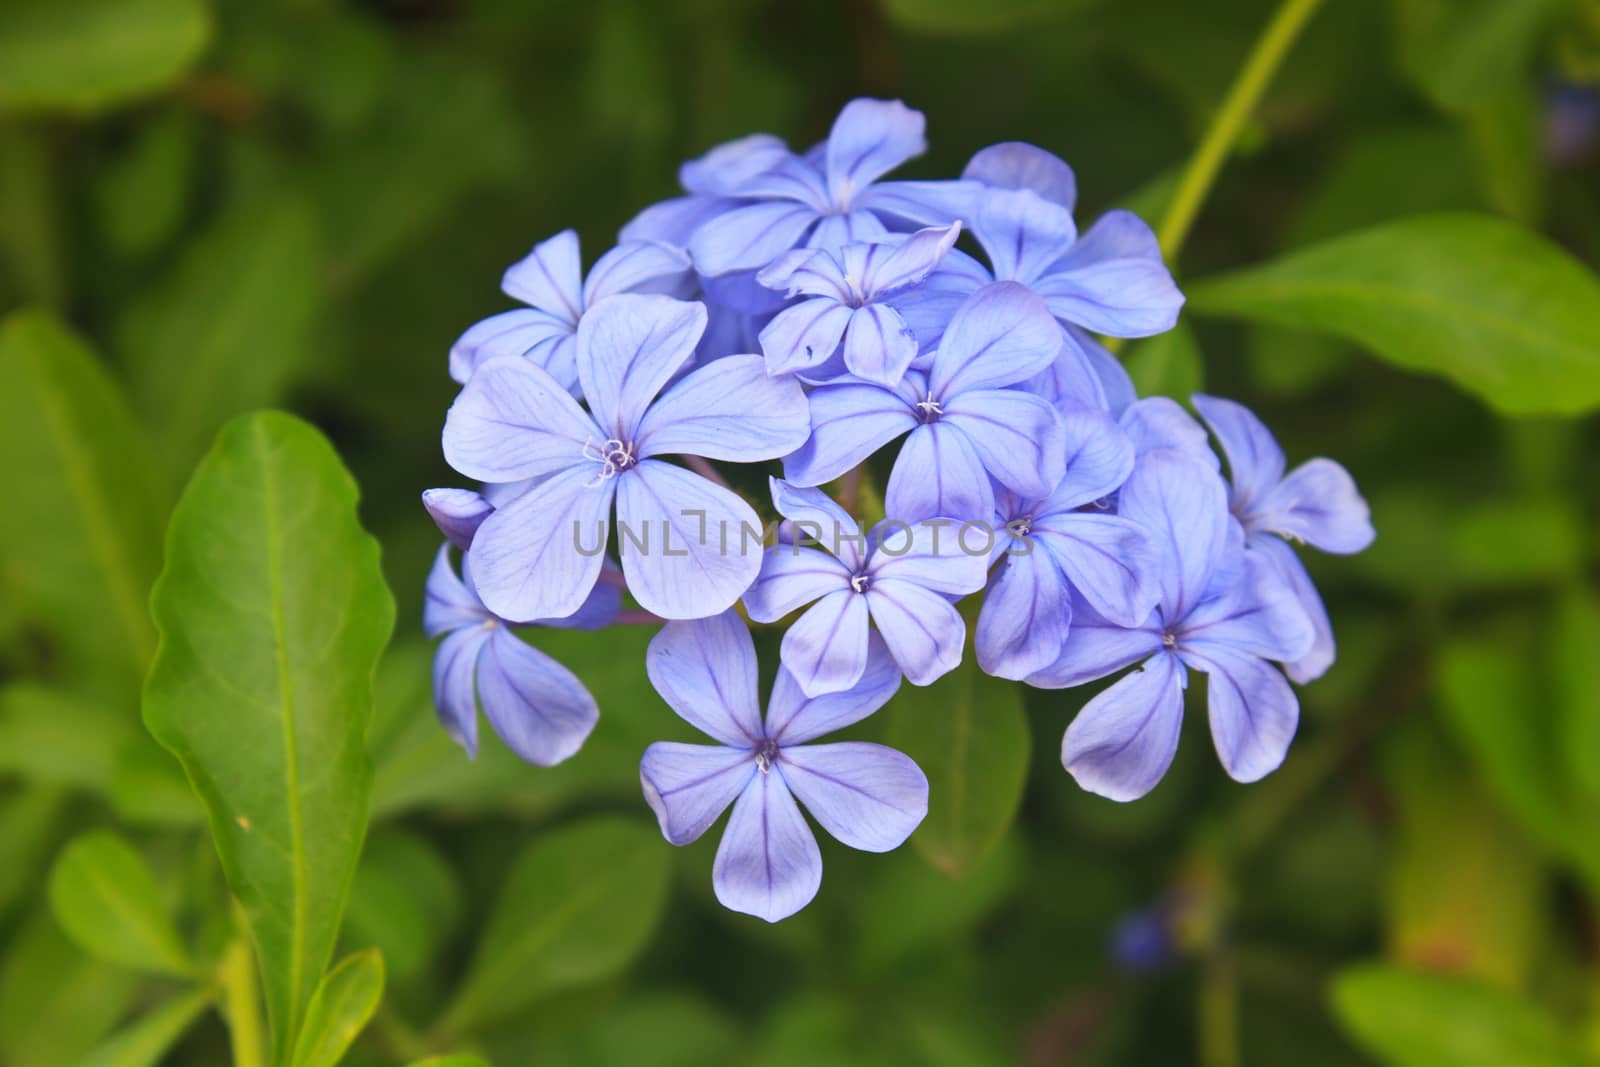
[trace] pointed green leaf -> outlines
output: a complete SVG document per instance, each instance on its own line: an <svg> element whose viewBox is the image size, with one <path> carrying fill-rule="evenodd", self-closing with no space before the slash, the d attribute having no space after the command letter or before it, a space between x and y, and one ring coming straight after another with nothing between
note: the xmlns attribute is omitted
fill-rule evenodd
<svg viewBox="0 0 1600 1067"><path fill-rule="evenodd" d="M888 743L914 758L930 782L929 814L910 840L927 860L949 876L965 875L996 846L1016 816L1027 774L1031 741L1019 684L984 675L970 653L961 666L927 688L903 686L888 707Z"/></svg>
<svg viewBox="0 0 1600 1067"><path fill-rule="evenodd" d="M1140 396L1169 396L1185 403L1190 395L1203 389L1203 359L1192 329L1182 321L1165 333L1139 340L1128 352L1124 364Z"/></svg>
<svg viewBox="0 0 1600 1067"><path fill-rule="evenodd" d="M667 891L671 852L654 828L642 822L594 817L545 834L522 854L504 881L495 910L485 928L469 973L440 1027L446 1033L459 1033L511 1016L551 992L602 980L618 973L646 946L661 917Z"/></svg>
<svg viewBox="0 0 1600 1067"><path fill-rule="evenodd" d="M195 241L175 268L135 301L119 325L119 345L131 379L133 400L157 432L156 447L175 476L189 470L223 422L239 413L275 403L307 349L309 330L320 299L319 258L315 229L309 208L293 197L278 197L226 215Z"/></svg>
<svg viewBox="0 0 1600 1067"><path fill-rule="evenodd" d="M156 89L176 79L200 54L210 35L210 19L204 0L9 0L0 7L0 109L44 109L87 113Z"/></svg>
<svg viewBox="0 0 1600 1067"><path fill-rule="evenodd" d="M210 990L200 989L175 997L114 1035L87 1055L82 1067L156 1067L171 1048L189 1029L213 1002Z"/></svg>
<svg viewBox="0 0 1600 1067"><path fill-rule="evenodd" d="M347 957L324 977L310 1003L295 1049L293 1067L335 1067L375 1012L381 999L384 985L384 963L382 953L376 949L368 949Z"/></svg>
<svg viewBox="0 0 1600 1067"><path fill-rule="evenodd" d="M1501 990L1464 978L1419 973L1375 963L1347 969L1337 977L1331 989L1334 1012L1359 1045L1388 1067L1505 1067L1581 1067L1588 1062L1540 1006Z"/></svg>
<svg viewBox="0 0 1600 1067"><path fill-rule="evenodd" d="M228 425L193 477L172 517L165 566L151 602L162 641L145 690L145 724L180 759L205 808L229 884L245 908L262 965L263 983L280 1063L285 1061L307 1004L331 954L366 825L371 775L363 740L371 713L374 666L392 628L394 608L379 567L378 546L356 520L357 488L329 444L314 428L288 415L270 412L241 417Z"/></svg>
<svg viewBox="0 0 1600 1067"><path fill-rule="evenodd" d="M1445 376L1502 411L1514 414L1578 414L1600 406L1600 283L1590 271L1545 238L1505 221L1466 213L1421 216L1386 224L1310 247L1266 265L1187 285L1190 309L1330 332L1360 344L1398 366Z"/></svg>
<svg viewBox="0 0 1600 1067"><path fill-rule="evenodd" d="M160 562L160 498L151 477L153 466L144 436L114 382L83 342L48 315L22 311L0 322L0 470L6 471L8 490L28 506L0 508L0 581L21 612L44 623L60 643L71 674L100 671L112 685L130 685L146 671L155 641L145 602Z"/></svg>
<svg viewBox="0 0 1600 1067"><path fill-rule="evenodd" d="M154 877L140 853L114 833L102 831L80 835L65 848L51 870L49 882L50 904L60 926L83 950L99 958L134 969L181 975L193 973L193 964L164 906Z"/></svg>

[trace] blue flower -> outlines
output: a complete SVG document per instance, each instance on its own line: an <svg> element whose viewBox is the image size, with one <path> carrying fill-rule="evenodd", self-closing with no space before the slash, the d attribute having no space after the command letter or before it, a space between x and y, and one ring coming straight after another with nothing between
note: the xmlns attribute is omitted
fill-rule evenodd
<svg viewBox="0 0 1600 1067"><path fill-rule="evenodd" d="M899 313L883 299L919 283L932 272L956 240L961 226L957 223L944 228L927 228L908 236L872 242L852 242L837 250L796 250L785 254L757 274L760 285L784 291L787 296L805 295L809 298L778 313L761 333L760 341L770 373L814 372L825 366L843 341L843 366L838 369L865 380L891 387L897 384L918 353L918 342Z"/></svg>
<svg viewBox="0 0 1600 1067"><path fill-rule="evenodd" d="M692 272L687 255L680 249L653 241L628 241L604 254L583 279L578 236L568 229L535 246L530 254L505 271L501 290L530 307L495 314L473 325L451 346L449 366L453 379L464 384L481 364L498 357L517 354L533 361L569 391L578 385L574 339L584 311L606 297L625 292L671 292L679 288Z"/></svg>
<svg viewBox="0 0 1600 1067"><path fill-rule="evenodd" d="M773 478L771 495L778 511L828 551L796 543L775 545L766 552L758 579L744 595L745 608L755 622L774 622L807 604L813 605L785 632L781 648L782 663L809 697L844 691L858 684L867 670L872 627L876 627L895 662L914 685L928 685L961 663L966 627L950 600L983 587L988 565L986 542L975 552L963 549L957 522L947 519L913 525L890 523L865 536L854 520L820 490L799 488Z"/></svg>
<svg viewBox="0 0 1600 1067"><path fill-rule="evenodd" d="M1221 444L1228 459L1231 477L1230 511L1243 527L1249 547L1268 557L1291 588L1313 624L1316 638L1306 656L1285 664L1288 675L1302 685L1323 675L1336 658L1336 644L1326 609L1301 560L1288 542L1302 542L1330 553L1353 554L1364 550L1375 538L1368 507L1347 470L1329 458L1312 458L1285 475L1285 456L1270 432L1252 412L1234 401L1197 394L1191 400Z"/></svg>
<svg viewBox="0 0 1600 1067"><path fill-rule="evenodd" d="M429 638L447 634L437 651L432 672L435 706L447 733L473 757L478 750L478 704L497 734L520 758L539 766L554 766L577 752L599 719L598 706L581 681L562 665L513 634L510 623L488 611L471 587L469 556L464 556L460 579L450 565L448 544L441 546L426 585L424 628ZM620 591L612 584L598 585L584 605L570 618L545 621L538 624L595 630L609 624L620 608Z"/></svg>
<svg viewBox="0 0 1600 1067"><path fill-rule="evenodd" d="M1004 388L1034 376L1054 359L1063 335L1039 297L1018 284L1006 282L985 287L963 302L943 336L927 374L910 371L895 389L869 383L830 384L811 392L812 434L805 446L785 459L785 477L801 486L817 486L842 475L898 436L909 433L891 473L885 498L889 517L906 522L937 516L985 522L995 507L992 480L1027 498L1045 497L1055 488L1066 468L1060 416L1049 402L1024 390Z"/></svg>
<svg viewBox="0 0 1600 1067"><path fill-rule="evenodd" d="M659 742L648 747L639 766L642 789L668 842L682 846L700 838L731 804L732 810L713 864L713 885L719 901L730 909L776 922L808 905L820 887L822 867L817 841L795 800L840 843L868 852L887 852L899 846L927 815L928 780L911 758L886 746L862 742L806 743L865 718L883 706L899 688L899 673L877 642L859 684L847 692L814 699L804 695L786 670L780 667L763 722L758 694L755 647L743 622L732 611L706 620L670 623L650 642L646 666L654 687L678 715L719 743L712 745Z"/></svg>
<svg viewBox="0 0 1600 1067"><path fill-rule="evenodd" d="M1144 527L1123 516L1108 513L1108 501L1127 479L1136 465L1134 445L1106 413L1086 409L1066 414L1067 467L1065 476L1048 498L1027 500L1008 492L998 494L994 528L1007 532L1001 543L1001 561L990 581L976 629L976 649L980 666L990 675L1021 680L1052 665L1059 656L1072 620L1071 599L1074 592L1101 616L1121 625L1136 626L1147 618L1161 594L1156 580L1159 559L1155 543Z"/></svg>
<svg viewBox="0 0 1600 1067"><path fill-rule="evenodd" d="M723 145L680 170L680 180L691 195L652 206L622 229L623 239L651 239L687 246L698 272L709 277L757 271L794 247L837 249L850 242L875 240L896 229L947 225L969 215L975 182L878 182L878 178L926 150L924 116L899 102L862 98L848 103L837 117L828 140L803 156L792 153L777 139L762 134Z"/></svg>
<svg viewBox="0 0 1600 1067"><path fill-rule="evenodd" d="M619 294L599 303L580 321L576 349L577 372L589 410L583 409L547 371L520 357L492 359L473 375L450 410L443 437L446 459L463 475L492 484L535 480L531 487L484 520L473 543L475 589L494 613L509 618L563 617L578 609L599 577L608 519L616 502L619 552L630 591L642 607L665 618L695 618L718 613L733 604L754 579L760 567L759 544L749 545L745 532L762 530L754 510L730 490L656 457L675 453L744 463L776 458L802 445L810 429L806 400L797 381L769 377L760 355L728 356L690 373L660 392L693 352L707 323L704 306L660 296Z"/></svg>
<svg viewBox="0 0 1600 1067"><path fill-rule="evenodd" d="M1062 762L1083 788L1116 800L1134 800L1152 789L1167 770L1177 747L1189 668L1207 673L1211 733L1224 769L1237 781L1256 781L1281 764L1298 722L1298 701L1286 678L1268 661L1293 662L1306 654L1313 640L1311 621L1263 554L1243 549L1241 528L1229 518L1225 485L1216 471L1180 452L1152 452L1141 460L1119 494L1119 514L1146 527L1160 548L1160 603L1139 626L1125 627L1100 617L1085 603L1074 604L1074 619L1057 662L1027 680L1049 689L1078 685L1141 664L1090 701L1065 731Z"/></svg>

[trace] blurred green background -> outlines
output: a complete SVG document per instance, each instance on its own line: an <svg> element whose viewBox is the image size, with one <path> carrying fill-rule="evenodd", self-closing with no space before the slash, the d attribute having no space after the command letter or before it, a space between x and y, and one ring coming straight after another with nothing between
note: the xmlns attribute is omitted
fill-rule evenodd
<svg viewBox="0 0 1600 1067"><path fill-rule="evenodd" d="M0 1064L70 1065L186 988L60 927L46 883L67 840L115 827L152 867L162 904L204 960L227 941L226 888L182 770L141 729L138 690L155 636L142 611L172 501L226 418L257 407L285 406L325 430L361 484L363 521L380 539L400 621L379 673L373 823L347 911L344 946L382 946L389 971L383 1006L347 1062L375 1066L471 1047L496 1064L1245 1064L1541 1067L1600 1063L1600 427L1594 418L1506 417L1441 379L1405 372L1321 334L1187 316L1183 334L1124 350L1143 387L1180 396L1199 386L1255 405L1296 461L1329 454L1349 466L1371 503L1379 541L1357 559L1310 558L1342 644L1336 668L1302 693L1303 725L1285 768L1253 788L1226 780L1193 708L1173 772L1148 799L1124 807L1079 792L1057 762L1061 731L1086 697L957 681L872 723L916 755L957 716L978 732L979 799L935 811L910 848L867 857L825 840L823 892L803 914L776 927L720 909L709 890L716 833L680 852L660 841L638 792L638 753L673 727L643 675L644 632L540 639L595 689L603 721L579 757L549 772L523 766L495 745L470 764L435 725L419 618L423 575L438 541L416 498L425 487L460 483L440 459L448 345L472 321L506 307L498 274L539 239L574 226L591 262L638 208L674 192L677 163L750 130L812 144L853 95L897 96L928 114L931 149L912 176L953 176L980 146L1020 138L1060 153L1078 171L1081 226L1112 205L1134 206L1153 221L1274 5L1253 0L896 0L824 3L421 0L6 0L0 7L0 313L41 308L69 324L95 354L56 382L71 411L40 405L17 364L0 380L0 469L11 491L0 535ZM1462 209L1501 216L1546 234L1593 270L1600 261L1600 2L1573 0L1336 0L1319 11L1267 92L1175 267L1180 284L1408 214ZM227 1028L197 1005L153 1057L92 1063L226 1063ZM122 460L96 470L13 429L38 417L93 428ZM491 1010L449 1010L475 961L504 951L509 979ZM60 490L83 476L108 484L95 535Z"/></svg>

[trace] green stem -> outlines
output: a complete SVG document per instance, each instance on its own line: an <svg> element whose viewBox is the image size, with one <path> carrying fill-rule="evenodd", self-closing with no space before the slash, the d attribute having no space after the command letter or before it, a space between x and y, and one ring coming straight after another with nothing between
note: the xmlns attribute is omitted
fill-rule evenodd
<svg viewBox="0 0 1600 1067"><path fill-rule="evenodd" d="M223 1006L229 1028L234 1067L265 1067L265 1041L255 963L249 942L242 935L230 943L221 960L219 979L223 988Z"/></svg>
<svg viewBox="0 0 1600 1067"><path fill-rule="evenodd" d="M1240 1060L1238 1033L1238 985L1237 962L1230 947L1224 945L1215 948L1204 964L1201 981L1198 1013L1201 1067L1238 1067Z"/></svg>
<svg viewBox="0 0 1600 1067"><path fill-rule="evenodd" d="M1270 81L1310 17L1315 13L1323 0L1284 0L1261 36L1190 161L1158 231L1160 247L1169 262L1174 261L1222 165Z"/></svg>

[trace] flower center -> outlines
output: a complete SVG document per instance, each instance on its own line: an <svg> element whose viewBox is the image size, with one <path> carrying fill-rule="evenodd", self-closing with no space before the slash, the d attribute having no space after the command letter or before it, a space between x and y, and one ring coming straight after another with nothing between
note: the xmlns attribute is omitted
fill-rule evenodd
<svg viewBox="0 0 1600 1067"><path fill-rule="evenodd" d="M871 584L871 576L864 571L852 575L849 580L852 590L857 593L865 593Z"/></svg>
<svg viewBox="0 0 1600 1067"><path fill-rule="evenodd" d="M597 445L591 440L586 440L582 453L585 458L600 464L601 468L593 483L597 485L635 466L637 461L634 452L635 446L633 442L627 442L614 438L606 440L602 445Z"/></svg>
<svg viewBox="0 0 1600 1067"><path fill-rule="evenodd" d="M764 774L769 773L778 756L779 748L778 743L772 739L764 739L755 750L756 763L760 772Z"/></svg>
<svg viewBox="0 0 1600 1067"><path fill-rule="evenodd" d="M938 421L943 414L941 403L931 397L921 400L915 404L917 418L921 424L930 424Z"/></svg>
<svg viewBox="0 0 1600 1067"><path fill-rule="evenodd" d="M1176 634L1170 630L1163 633L1162 640L1163 648L1170 650L1176 647L1178 638Z"/></svg>
<svg viewBox="0 0 1600 1067"><path fill-rule="evenodd" d="M1032 515L1015 518L1006 524L1006 529L1014 538L1025 538L1031 534Z"/></svg>

